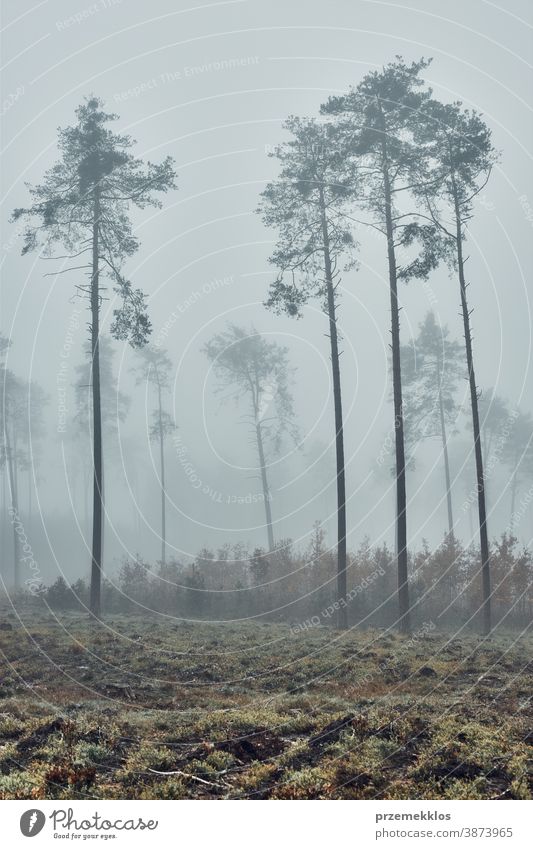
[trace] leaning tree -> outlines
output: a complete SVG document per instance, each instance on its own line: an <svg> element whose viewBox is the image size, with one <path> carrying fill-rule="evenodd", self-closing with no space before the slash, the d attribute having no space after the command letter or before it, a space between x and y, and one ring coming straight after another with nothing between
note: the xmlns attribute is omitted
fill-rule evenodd
<svg viewBox="0 0 533 849"><path fill-rule="evenodd" d="M166 492L165 457L164 452L165 438L177 428L171 414L164 408L163 394L168 392L170 388L170 379L172 371L172 362L167 354L162 348L155 346L147 346L139 352L140 358L139 364L135 369L137 376L136 381L138 385L144 383L155 391L156 399L156 406L152 413L152 422L149 428L149 438L158 442L159 446L161 499L161 565L166 566Z"/></svg>
<svg viewBox="0 0 533 849"><path fill-rule="evenodd" d="M345 95L331 97L322 107L323 114L338 116L336 127L338 138L343 140L352 155L359 159L358 172L363 178L364 191L359 198L361 205L371 212L371 218L361 221L384 235L386 244L390 297L392 365L394 412L396 494L396 528L399 616L399 629L404 632L410 631L410 611L408 573L406 475L401 367L399 283L414 278L426 279L431 270L437 266L442 250L442 241L433 222L420 222L416 215L417 206L409 201L415 172L424 165L420 162L420 151L412 138L417 112L431 96L424 88L419 74L429 63L424 60L407 65L399 56L396 61L377 71L369 72L357 87L353 88ZM405 263L400 262L398 249L405 249Z"/></svg>
<svg viewBox="0 0 533 849"><path fill-rule="evenodd" d="M345 453L341 385L338 316L341 263L347 270L353 263L354 241L346 213L357 189L357 173L331 123L293 117L284 124L284 129L291 133L291 138L277 148L273 155L278 159L281 167L278 179L265 187L259 209L266 225L278 229L278 240L270 261L279 271L271 287L266 305L278 312L283 311L292 316L301 316L301 307L313 298L319 298L328 320L331 358L335 428L337 502L337 582L339 609L338 624L340 628L347 628L346 593L347 589Z"/></svg>
<svg viewBox="0 0 533 849"><path fill-rule="evenodd" d="M54 256L55 247L62 246L66 251L66 257L79 263L62 270L86 272L87 281L77 285L77 292L89 299L92 378L93 450L93 523L90 607L93 616L99 616L101 607L102 537L102 435L99 346L102 293L101 278L108 275L120 304L115 310L111 331L116 338L129 341L133 347L145 345L151 330L142 291L134 288L123 272L123 264L139 247L129 215L130 207L161 206L156 194L175 187L172 159L168 157L160 164L144 163L130 153L133 141L129 136L116 134L106 126L118 116L103 111L103 102L92 96L76 110L77 121L74 126L59 130L58 140L60 159L46 174L42 183L30 189L32 206L14 210L13 219L27 218L23 255L41 245L48 256Z"/></svg>
<svg viewBox="0 0 533 849"><path fill-rule="evenodd" d="M425 201L427 215L430 221L439 228L451 250L447 257L458 278L465 344L466 363L469 385L476 471L481 558L483 631L487 634L491 632L491 597L490 554L488 537L484 471L477 384L475 375L471 323L471 310L468 303L465 264L468 258L465 253L469 222L473 215L475 199L486 185L497 156L491 140L491 132L478 113L463 108L461 103L443 104L431 98L417 115L416 137L425 154L426 177L415 186L419 197Z"/></svg>
<svg viewBox="0 0 533 849"><path fill-rule="evenodd" d="M465 375L462 352L459 343L449 338L449 329L444 325L438 326L433 313L429 312L420 326L418 335L408 346L402 346L402 371L406 425L411 441L423 440L437 437L441 443L444 466L449 535L453 533L454 527L452 503L450 466L448 452L449 427L454 427L460 410L456 397L459 382Z"/></svg>
<svg viewBox="0 0 533 849"><path fill-rule="evenodd" d="M250 424L258 456L266 519L266 525L269 550L273 552L275 545L271 507L271 495L267 471L269 455L273 456L279 452L284 437L289 436L292 440L297 441L297 430L294 424L293 400L290 389L291 371L288 361L288 348L267 339L253 328L247 329L230 323L226 330L214 336L204 347L204 352L212 363L221 391L230 390L230 396L237 400L246 399L251 409L251 417L246 417Z"/></svg>

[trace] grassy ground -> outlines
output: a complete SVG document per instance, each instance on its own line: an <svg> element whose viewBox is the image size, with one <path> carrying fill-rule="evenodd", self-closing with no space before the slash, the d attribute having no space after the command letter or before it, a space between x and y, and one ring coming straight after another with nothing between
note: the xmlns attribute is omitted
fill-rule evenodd
<svg viewBox="0 0 533 849"><path fill-rule="evenodd" d="M292 633L288 626L255 623L218 625L180 623L169 620L113 615L100 627L69 614L56 619L30 614L19 620L14 614L3 616L0 634L0 798L244 798L531 799L533 795L532 639L502 636L486 641L474 636L451 639L434 631L418 631L411 640L382 631L339 633L323 628Z"/></svg>

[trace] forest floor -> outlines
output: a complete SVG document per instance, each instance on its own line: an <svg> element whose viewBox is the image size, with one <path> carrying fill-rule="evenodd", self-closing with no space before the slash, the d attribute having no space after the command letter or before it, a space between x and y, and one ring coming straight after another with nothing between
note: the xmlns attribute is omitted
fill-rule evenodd
<svg viewBox="0 0 533 849"><path fill-rule="evenodd" d="M73 614L41 615L8 613L0 617L0 799L138 798L365 799L533 799L533 639L506 634L487 639L468 635L453 639L433 631L409 638L378 630L340 632L320 627L293 633L288 626L258 623L194 624L167 619L114 615L98 626Z"/></svg>

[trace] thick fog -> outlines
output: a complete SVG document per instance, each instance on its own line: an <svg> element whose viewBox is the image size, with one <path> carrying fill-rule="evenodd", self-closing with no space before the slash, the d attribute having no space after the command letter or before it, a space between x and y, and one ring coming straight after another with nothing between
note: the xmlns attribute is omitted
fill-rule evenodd
<svg viewBox="0 0 533 849"><path fill-rule="evenodd" d="M57 159L57 128L72 125L82 98L95 94L118 118L113 129L135 137L134 155L157 163L169 154L175 160L178 187L162 197L162 208L133 212L140 249L125 265L131 281L147 293L154 345L164 348L172 361L171 387L163 402L178 427L166 440L168 556L192 560L201 549L243 543L250 550L268 545L259 465L246 402L223 392L203 346L230 323L252 328L288 348L298 441L286 440L268 465L275 540L291 538L297 547L306 548L316 519L323 523L329 545L335 545L336 513L334 429L328 325L319 301L310 301L299 319L274 314L263 306L276 271L268 261L277 235L255 213L261 192L280 168L269 152L287 137L281 126L288 115L317 116L322 103L401 54L407 61L434 58L424 76L440 101L459 101L483 114L501 156L476 204L468 235L467 271L477 380L483 397L501 396L510 411L533 412L531 365L531 307L533 198L531 158L532 116L527 101L531 91L532 41L525 0L506 2L377 2L334 0L326 5L304 0L233 0L217 3L119 0L33 2L9 0L3 4L2 141L2 208L0 332L11 340L5 363L18 377L38 383L47 395L43 433L32 434L29 470L19 472L19 508L44 581L88 576L92 495L90 418L80 438L75 389L88 358L88 304L76 287L87 280L72 260L21 254L20 227L8 221L13 208L29 205L28 184L37 184ZM339 309L347 484L348 548L356 548L364 538L394 547L395 495L390 360L390 299L384 238L355 223L358 267L341 274ZM112 341L115 411L104 428L105 502L104 562L107 570L136 552L152 564L161 556L159 449L149 434L156 397L152 387L134 377L141 358L125 342ZM447 528L441 445L432 439L410 446L417 462L407 473L409 547L438 544ZM400 288L402 344L415 337L428 310L464 345L457 279L443 264L426 282L414 280ZM476 541L476 504L468 497L474 484L468 389L466 374L456 398L462 409L449 443L456 530L465 545ZM487 472L488 526L491 539L509 529L511 473L497 453ZM513 531L523 544L532 541L531 469L520 478ZM8 484L4 476L3 568L6 582L11 578ZM102 306L102 332L107 336L117 300L110 282Z"/></svg>

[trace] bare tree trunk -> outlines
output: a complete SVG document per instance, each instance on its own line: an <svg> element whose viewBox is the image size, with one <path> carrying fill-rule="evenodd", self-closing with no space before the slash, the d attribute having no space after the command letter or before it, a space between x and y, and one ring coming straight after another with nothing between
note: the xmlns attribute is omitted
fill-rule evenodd
<svg viewBox="0 0 533 849"><path fill-rule="evenodd" d="M28 532L31 533L32 517L32 469L31 466L28 470L28 515L27 519L28 527Z"/></svg>
<svg viewBox="0 0 533 849"><path fill-rule="evenodd" d="M106 491L105 468L105 453L102 446L102 464L101 487L101 501L102 521L101 526L102 530L101 535L101 563L103 566L104 559L106 524Z"/></svg>
<svg viewBox="0 0 533 849"><path fill-rule="evenodd" d="M517 474L518 458L515 458L515 465L514 470L512 474L511 485L511 512L510 517L509 528L512 535L514 528L514 520L515 508L517 489Z"/></svg>
<svg viewBox="0 0 533 849"><path fill-rule="evenodd" d="M139 500L138 476L135 467L131 472L131 478L130 476L135 512L135 522L136 542L137 552L140 552L141 540L141 528L139 514L139 509L140 505Z"/></svg>
<svg viewBox="0 0 533 849"><path fill-rule="evenodd" d="M446 494L447 500L448 524L448 531L451 536L454 530L451 489L451 484L446 427L441 386L441 376L440 365L437 361L437 373L438 389L440 421L445 473Z"/></svg>
<svg viewBox="0 0 533 849"><path fill-rule="evenodd" d="M4 423L4 433L6 452L6 456L9 478L10 497L12 510L13 546L13 583L15 591L20 588L20 584L19 563L20 559L19 546L19 537L16 531L16 524L19 519L16 481L14 469L14 464L17 460L13 456L13 452L9 432L9 427L7 422Z"/></svg>
<svg viewBox="0 0 533 849"><path fill-rule="evenodd" d="M456 224L457 256L466 352L467 367L469 379L475 452L478 502L480 543L482 564L482 595L483 634L488 635L492 631L491 610L490 558L487 525L484 472L480 431L478 397L474 368L470 322L470 313L468 307L466 291L467 286L464 275L464 263L462 245L462 225L457 187L452 173L451 178L454 202Z"/></svg>
<svg viewBox="0 0 533 849"><path fill-rule="evenodd" d="M2 564L6 561L5 552L5 541L6 529L5 525L6 507L6 475L4 469L2 469L2 504L1 509L0 532L0 555Z"/></svg>
<svg viewBox="0 0 533 849"><path fill-rule="evenodd" d="M102 532L102 434L101 411L99 345L99 223L100 215L99 186L94 187L94 209L92 247L92 270L90 295L91 307L91 337L92 371L93 429L93 518L90 608L92 615L99 618L101 611Z"/></svg>
<svg viewBox="0 0 533 849"><path fill-rule="evenodd" d="M346 629L348 624L346 595L347 595L346 497L343 422L340 370L335 298L329 236L324 196L322 186L319 190L324 256L331 352L335 423L337 499L337 522L338 526L337 543L337 586L339 607L337 624L340 629Z"/></svg>
<svg viewBox="0 0 533 849"><path fill-rule="evenodd" d="M162 408L161 387L158 381L158 421L160 452L160 470L161 492L161 561L164 566L166 562L166 501L165 478L164 447L164 434L162 420Z"/></svg>
<svg viewBox="0 0 533 849"><path fill-rule="evenodd" d="M19 492L18 485L19 487L18 474L18 458L17 435L17 431L15 427L13 427L13 440L12 444L13 456L13 475L15 494L17 502L17 508L18 506L19 500L18 496Z"/></svg>
<svg viewBox="0 0 533 849"><path fill-rule="evenodd" d="M270 501L270 493L267 474L262 432L260 422L258 418L259 412L254 400L254 406L256 437L259 459L264 500L265 505L266 523L269 551L273 551L275 546L273 533L271 508Z"/></svg>
<svg viewBox="0 0 533 849"><path fill-rule="evenodd" d="M404 633L411 633L408 575L406 504L406 485L404 431L400 348L400 330L396 258L395 254L391 191L387 152L386 131L384 126L382 141L382 166L385 206L385 215L390 291L392 351L395 443L397 503L396 525L397 529L397 559L399 615L399 630Z"/></svg>
<svg viewBox="0 0 533 849"><path fill-rule="evenodd" d="M84 498L84 532L88 541L89 535L90 524L89 503L90 475L90 471L84 461L83 474Z"/></svg>
<svg viewBox="0 0 533 849"><path fill-rule="evenodd" d="M474 528L472 512L472 506L469 502L468 511L469 527L471 544L473 543L475 534L474 533ZM469 488L467 485L466 490L467 498L469 495Z"/></svg>

